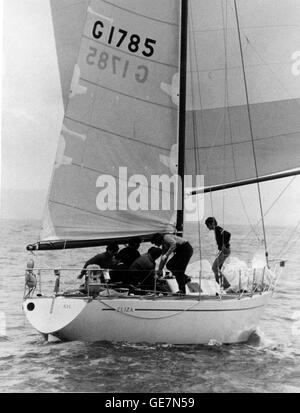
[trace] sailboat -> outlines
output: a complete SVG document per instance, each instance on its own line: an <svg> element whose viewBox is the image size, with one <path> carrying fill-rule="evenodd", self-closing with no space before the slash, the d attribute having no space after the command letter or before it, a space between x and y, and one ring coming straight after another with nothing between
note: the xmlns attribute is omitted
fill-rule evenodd
<svg viewBox="0 0 300 413"><path fill-rule="evenodd" d="M173 295L176 282L169 274L165 277L171 293L161 294L155 289L147 294L132 294L94 276L89 286L99 283L100 293L61 290L60 282L65 269L58 266L53 271L56 280L54 290L46 294L41 289L43 270L30 259L27 265L23 309L31 325L47 339L53 336L65 341L117 341L182 344L233 343L246 342L257 328L261 315L271 299L283 264L269 257L260 189L261 182L299 174L300 130L298 78L293 70L297 68L297 32L299 5L290 0L281 3L268 0L264 2L225 0L119 0L51 1L65 109L65 113L39 242L26 246L29 252L71 249L104 246L113 241L124 245L138 235L146 243L157 233L172 233L182 236L184 228L184 206L186 197L256 183L264 232L265 264L247 274L247 285L227 294L204 277L201 260L192 264L195 270L185 296ZM204 186L185 192L185 180L186 176L204 176ZM163 186L160 181L150 180L154 176L171 178L177 176L176 185ZM166 199L170 202L166 208L160 207ZM243 276L239 271L239 284Z"/></svg>

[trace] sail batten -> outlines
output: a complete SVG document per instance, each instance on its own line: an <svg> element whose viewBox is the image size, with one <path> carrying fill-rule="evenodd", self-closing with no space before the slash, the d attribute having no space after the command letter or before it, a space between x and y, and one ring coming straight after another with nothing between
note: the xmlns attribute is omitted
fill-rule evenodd
<svg viewBox="0 0 300 413"><path fill-rule="evenodd" d="M60 202L50 200L49 201L50 204L55 204L55 205L64 207L82 212L85 214L97 215L95 216L100 217L102 216L105 217L105 215L98 212L97 213L91 210L85 209L83 209L72 204L68 204ZM68 226L64 225L56 225L56 228L60 229L64 229L72 230L73 227ZM122 221L119 217L110 216L106 219L113 221L120 222L122 222ZM87 228L84 226L80 227L79 225L78 228L79 232L82 228ZM123 221L125 224L127 221Z"/></svg>
<svg viewBox="0 0 300 413"><path fill-rule="evenodd" d="M140 184L140 188L144 188L148 191L152 190L157 192L160 193L172 195L173 191L166 189L167 188L162 189L161 187L157 188L156 186L152 186L151 183L151 179L149 184L145 185L141 182ZM96 173L98 176L105 175L105 171L94 169L72 162L72 166L91 172ZM127 185L128 183L129 182L118 175L110 174L110 177L114 178L117 185ZM63 203L58 202L50 200L47 202L51 202L66 206L72 207L72 205L68 205Z"/></svg>
<svg viewBox="0 0 300 413"><path fill-rule="evenodd" d="M147 99L143 99L136 96L130 95L123 92L118 91L100 84L83 78L80 78L80 80L84 82L97 87L97 88L101 88L109 91L110 92L115 93L119 95L121 95L125 97L129 97L131 99L135 99L138 101L140 101L149 104L154 105L165 108L171 110L177 111L177 109L173 106L169 105L165 105L161 103L157 102L154 102Z"/></svg>
<svg viewBox="0 0 300 413"><path fill-rule="evenodd" d="M161 0L152 0L152 2L146 4L141 2L137 2L134 0L122 2L115 1L101 0L103 4L104 3L117 9L125 11L135 16L140 17L151 20L151 21L170 25L179 27L179 21L177 20L177 16L169 13L169 2L161 2ZM144 13L147 9L148 14ZM123 7L126 3L127 7ZM164 19L160 18L164 15Z"/></svg>
<svg viewBox="0 0 300 413"><path fill-rule="evenodd" d="M69 120L73 122L78 123L84 126L88 126L88 127L105 133L116 137L119 138L137 143L158 149L164 151L169 151L169 147L161 147L163 146L153 144L149 142L145 142L128 136L117 134L115 132L105 129L104 129L88 124L72 118L68 116L65 116L65 119Z"/></svg>
<svg viewBox="0 0 300 413"><path fill-rule="evenodd" d="M101 0L104 1L102 2L115 7L130 13L137 16L152 20L153 21L157 22L171 25L175 26L179 26L178 22L172 22L156 18L150 17L144 14L135 12L131 9L123 7L112 2L105 0Z"/></svg>

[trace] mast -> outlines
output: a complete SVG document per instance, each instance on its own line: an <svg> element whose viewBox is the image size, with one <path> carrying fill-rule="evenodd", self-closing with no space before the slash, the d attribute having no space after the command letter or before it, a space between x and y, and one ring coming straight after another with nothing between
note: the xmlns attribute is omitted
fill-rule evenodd
<svg viewBox="0 0 300 413"><path fill-rule="evenodd" d="M188 0L181 0L181 34L180 45L181 43L180 52L180 81L179 104L179 124L178 147L178 175L180 179L179 185L181 186L178 190L178 197L177 201L178 207L176 228L178 235L182 236L183 232L184 218L184 185L185 163L185 140L186 118L186 81L187 59L187 47L188 25Z"/></svg>

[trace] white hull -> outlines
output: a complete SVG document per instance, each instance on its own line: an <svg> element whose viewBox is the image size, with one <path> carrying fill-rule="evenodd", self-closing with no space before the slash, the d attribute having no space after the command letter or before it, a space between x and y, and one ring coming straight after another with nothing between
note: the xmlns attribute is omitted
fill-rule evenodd
<svg viewBox="0 0 300 413"><path fill-rule="evenodd" d="M64 341L117 341L179 344L207 344L213 340L222 343L232 343L245 342L256 329L263 310L268 303L273 292L264 293L240 298L226 296L221 299L214 297L202 297L200 301L195 297L175 298L150 298L138 297L116 298L104 297L91 300L87 298L58 296L54 297L38 297L26 299L23 304L24 311L29 321L35 329L44 335L53 335ZM28 310L34 306L34 310Z"/></svg>

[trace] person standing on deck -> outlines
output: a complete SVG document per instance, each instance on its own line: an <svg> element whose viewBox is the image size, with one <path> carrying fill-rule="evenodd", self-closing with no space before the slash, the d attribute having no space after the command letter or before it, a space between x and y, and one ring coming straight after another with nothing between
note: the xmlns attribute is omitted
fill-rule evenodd
<svg viewBox="0 0 300 413"><path fill-rule="evenodd" d="M185 273L188 264L193 254L193 249L191 245L188 241L181 237L171 234L162 234L158 233L153 236L151 243L159 247L162 246L163 252L164 254L161 259L158 270L158 274L161 273L165 265L169 271L170 270L175 277L178 284L179 290L177 294L182 294L183 296L186 292L185 284L192 280ZM174 254L172 258L168 261L171 254Z"/></svg>
<svg viewBox="0 0 300 413"><path fill-rule="evenodd" d="M218 247L218 254L212 266L212 269L215 275L216 282L225 289L229 288L230 284L226 278L221 271L221 269L225 261L229 256L231 252L230 247L230 242L231 234L218 225L216 219L213 217L208 217L205 222L206 225L209 230L214 230L216 242Z"/></svg>

